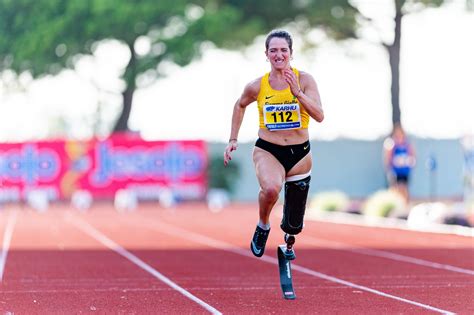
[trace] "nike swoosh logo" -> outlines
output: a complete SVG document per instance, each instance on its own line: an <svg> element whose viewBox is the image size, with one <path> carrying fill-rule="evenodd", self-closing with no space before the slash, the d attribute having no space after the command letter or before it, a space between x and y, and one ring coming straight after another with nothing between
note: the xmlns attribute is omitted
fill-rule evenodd
<svg viewBox="0 0 474 315"><path fill-rule="evenodd" d="M266 96L265 99L267 100L273 97L275 95L270 95L272 96Z"/></svg>
<svg viewBox="0 0 474 315"><path fill-rule="evenodd" d="M309 146L310 145L306 146L302 149L306 150Z"/></svg>
<svg viewBox="0 0 474 315"><path fill-rule="evenodd" d="M253 241L251 242L252 248L252 249L256 254L260 254L260 253L262 249L258 250L255 246Z"/></svg>

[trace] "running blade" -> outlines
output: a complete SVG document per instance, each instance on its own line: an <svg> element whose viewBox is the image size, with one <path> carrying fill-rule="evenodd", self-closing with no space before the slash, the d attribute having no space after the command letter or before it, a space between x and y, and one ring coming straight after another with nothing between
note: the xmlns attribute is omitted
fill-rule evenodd
<svg viewBox="0 0 474 315"><path fill-rule="evenodd" d="M282 290L283 298L292 300L296 298L293 287L292 279L291 262L286 257L284 253L286 249L286 245L280 245L277 249L279 268L280 278L280 282Z"/></svg>

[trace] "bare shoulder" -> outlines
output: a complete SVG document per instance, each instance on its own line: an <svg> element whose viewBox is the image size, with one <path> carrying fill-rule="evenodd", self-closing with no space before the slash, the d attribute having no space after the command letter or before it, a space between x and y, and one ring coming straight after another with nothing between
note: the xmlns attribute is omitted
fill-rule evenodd
<svg viewBox="0 0 474 315"><path fill-rule="evenodd" d="M307 83L311 84L315 84L316 82L314 78L310 73L303 71L299 71L300 81L300 82L304 84Z"/></svg>
<svg viewBox="0 0 474 315"><path fill-rule="evenodd" d="M390 137L388 137L384 140L383 145L384 149L387 151L389 151L393 149L395 144L392 138Z"/></svg>
<svg viewBox="0 0 474 315"><path fill-rule="evenodd" d="M262 77L260 77L253 80L246 85L243 92L242 96L248 98L252 99L256 99L260 91L261 81Z"/></svg>
<svg viewBox="0 0 474 315"><path fill-rule="evenodd" d="M261 81L262 77L258 77L260 78L257 78L248 83L245 87L245 91L247 91L253 94L258 95L259 91L260 91Z"/></svg>

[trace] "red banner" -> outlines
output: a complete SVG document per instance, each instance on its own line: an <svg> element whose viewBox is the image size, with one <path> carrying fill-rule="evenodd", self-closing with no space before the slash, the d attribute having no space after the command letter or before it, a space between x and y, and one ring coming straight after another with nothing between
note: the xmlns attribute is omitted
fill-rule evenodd
<svg viewBox="0 0 474 315"><path fill-rule="evenodd" d="M115 135L105 140L32 142L28 143L0 144L0 201L16 201L24 198L30 190L41 190L47 192L51 200L69 198L76 190L88 190L95 198L111 198L118 189L132 189L139 199L156 199L163 188L170 189L178 199L200 199L204 197L207 189L207 178L206 173L208 160L205 141L146 141L121 135Z"/></svg>

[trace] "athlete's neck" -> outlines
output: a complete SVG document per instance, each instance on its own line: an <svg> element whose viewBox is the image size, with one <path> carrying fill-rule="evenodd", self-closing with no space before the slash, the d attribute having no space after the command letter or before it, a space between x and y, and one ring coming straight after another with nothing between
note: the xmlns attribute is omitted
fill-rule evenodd
<svg viewBox="0 0 474 315"><path fill-rule="evenodd" d="M270 74L272 77L279 78L283 78L284 76L284 71L286 70L290 70L292 69L290 65L289 64L286 68L282 69L278 69L272 68Z"/></svg>

